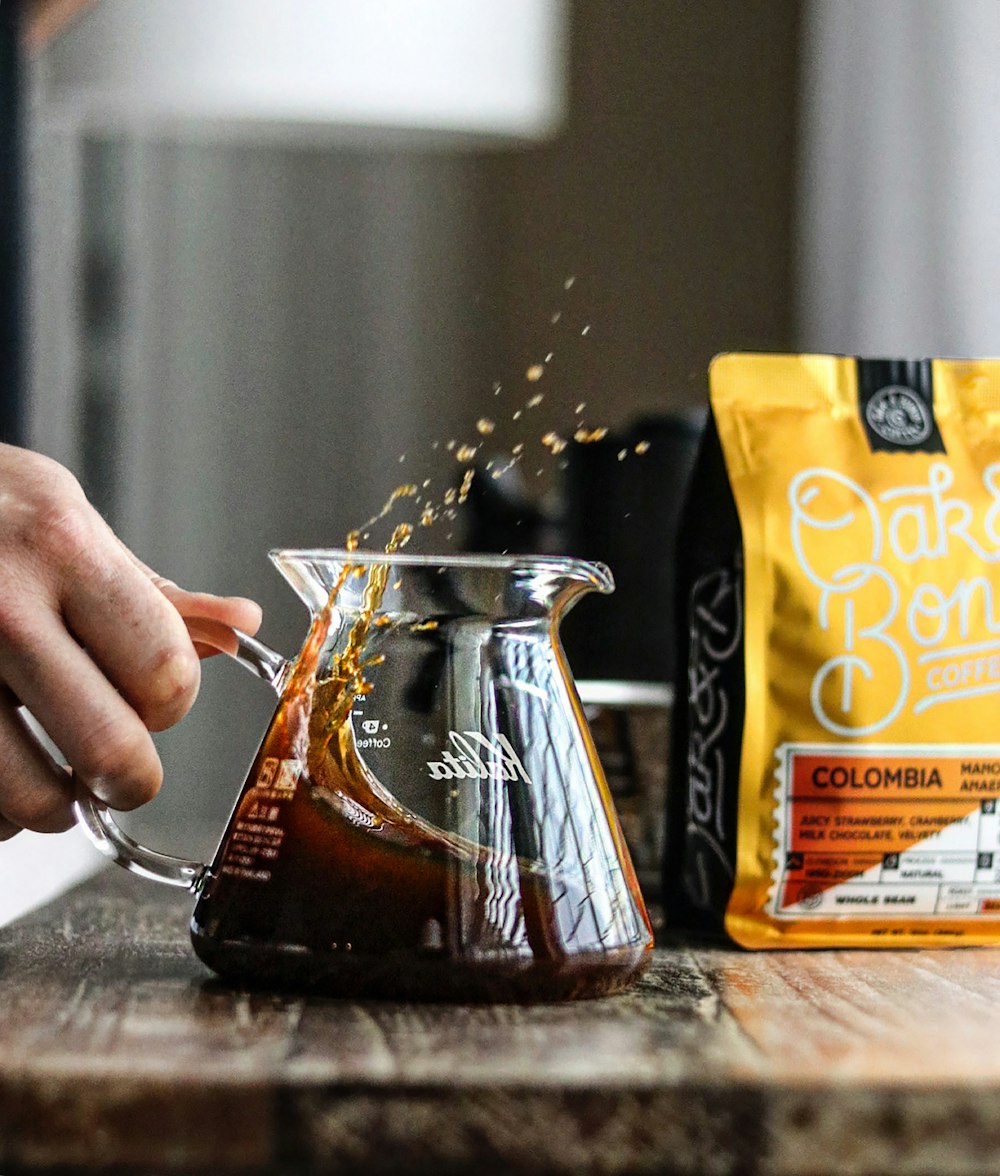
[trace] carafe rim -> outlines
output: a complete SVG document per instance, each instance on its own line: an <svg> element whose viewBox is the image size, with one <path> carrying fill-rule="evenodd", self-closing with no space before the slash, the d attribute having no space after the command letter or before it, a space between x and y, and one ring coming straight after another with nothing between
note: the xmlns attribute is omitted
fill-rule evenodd
<svg viewBox="0 0 1000 1176"><path fill-rule="evenodd" d="M322 561L367 566L382 564L406 567L438 567L479 568L511 572L522 570L530 572L548 572L585 582L601 593L612 593L615 587L614 577L609 567L601 562L560 555L475 553L435 554L357 550L342 548L273 548L267 553L272 562L279 566L282 562L299 561Z"/></svg>

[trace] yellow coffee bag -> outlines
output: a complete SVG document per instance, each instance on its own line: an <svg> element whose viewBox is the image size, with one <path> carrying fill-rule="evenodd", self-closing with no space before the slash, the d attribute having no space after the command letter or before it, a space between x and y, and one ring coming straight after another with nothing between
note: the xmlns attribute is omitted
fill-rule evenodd
<svg viewBox="0 0 1000 1176"><path fill-rule="evenodd" d="M710 370L711 420L693 477L680 533L678 597L681 680L676 706L666 872L668 915L682 925L721 929L746 947L960 945L1000 940L1000 360L892 361L838 357L729 354L716 358Z"/></svg>

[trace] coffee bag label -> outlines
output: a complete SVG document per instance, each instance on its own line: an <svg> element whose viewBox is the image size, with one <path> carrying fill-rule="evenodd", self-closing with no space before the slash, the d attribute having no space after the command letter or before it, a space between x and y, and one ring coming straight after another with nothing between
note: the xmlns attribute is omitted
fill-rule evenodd
<svg viewBox="0 0 1000 1176"><path fill-rule="evenodd" d="M1000 938L1000 583L1000 363L992 361L876 361L826 356L726 355L713 362L710 380L714 424L738 518L743 571L745 704L737 718L740 752L726 763L732 812L734 836L720 846L734 873L724 915L727 932L746 946L994 941ZM696 705L702 671L691 647L688 660L688 827L692 822L699 777Z"/></svg>
<svg viewBox="0 0 1000 1176"><path fill-rule="evenodd" d="M787 744L778 750L776 821L777 854L767 910L775 919L816 920L874 915L891 922L877 933L895 939L900 923L915 915L995 916L1000 907L1000 812L1000 745L910 744Z"/></svg>

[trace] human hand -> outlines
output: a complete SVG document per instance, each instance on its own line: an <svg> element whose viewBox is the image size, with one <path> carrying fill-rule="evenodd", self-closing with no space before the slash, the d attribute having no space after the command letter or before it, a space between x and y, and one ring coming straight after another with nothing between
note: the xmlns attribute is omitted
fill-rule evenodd
<svg viewBox="0 0 1000 1176"><path fill-rule="evenodd" d="M189 592L155 575L126 548L88 501L76 479L63 466L31 451L0 444L0 841L24 829L55 833L73 825L72 806L79 783L114 809L132 809L153 798L162 783L162 768L150 734L173 725L191 709L200 683L199 657L236 648L233 626L254 634L262 621L260 607L247 599ZM73 775L54 762L30 729L19 707L25 706L66 758Z"/></svg>

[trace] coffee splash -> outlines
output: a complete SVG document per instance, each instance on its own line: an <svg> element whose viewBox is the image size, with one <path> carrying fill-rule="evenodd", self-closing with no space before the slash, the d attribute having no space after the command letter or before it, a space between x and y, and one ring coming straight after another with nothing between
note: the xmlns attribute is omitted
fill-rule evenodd
<svg viewBox="0 0 1000 1176"><path fill-rule="evenodd" d="M319 669L319 653L326 639L339 593L348 577L369 574L362 607L352 626L344 652L333 657L328 674L317 682L313 704L324 712L324 729L332 734L347 720L354 695L368 695L373 687L364 670L379 664L381 659L365 659L364 653L372 628L379 630L392 622L378 613L386 587L389 564L373 563L355 566L346 565L316 619L306 647L310 654L299 663L312 682ZM402 483L392 491L379 511L346 536L346 551L359 551L361 542L371 540L373 528L406 502L417 500L417 524L426 530L442 520L455 520L457 508L467 502L478 469L472 464L481 450L482 441L462 441L452 437L443 446L464 469L459 484L447 486L439 499L429 497L420 502L420 491L429 489L432 479L426 478L419 488L415 482ZM552 427L541 434L540 443L552 458L563 454L571 443L586 445L603 441L610 431L603 425L588 425L579 418L568 437ZM497 481L525 459L528 442L519 438L505 455L486 462L486 473ZM390 556L408 545L414 533L415 524L404 522L396 525L383 551ZM548 349L542 361L530 363L524 371L524 382L534 386L544 378L556 352ZM544 404L545 393L533 392L524 398L510 417L515 423ZM480 439L494 435L498 424L493 417L482 415L474 422ZM561 285L566 293L576 284L576 275L568 275ZM649 442L641 441L633 447L639 457L648 452ZM563 311L557 308L549 319L553 327L563 320ZM501 380L493 382L494 397L500 397L504 390ZM587 406L583 400L575 406L574 415L581 418ZM591 323L585 323L579 334L589 336ZM617 454L620 461L629 455L624 449ZM441 441L433 441L431 448L438 451ZM303 690L306 681L294 684Z"/></svg>
<svg viewBox="0 0 1000 1176"><path fill-rule="evenodd" d="M354 802L373 807L370 786L359 787L367 776L355 749L350 714L356 699L367 697L374 688L369 672L384 662L383 655L367 653L373 633L383 633L395 623L391 616L380 611L390 575L391 559L353 563L346 560L323 606L316 615L285 693L289 736L295 731L296 754L315 781L323 778L325 764L336 760L339 774L353 781ZM381 509L345 537L346 553L356 552L371 539L373 528L409 503L415 506L416 522L397 522L383 550L388 558L409 545L417 525L426 530L442 520L455 520L457 509L467 501L478 471L474 464L485 438L492 436L498 424L493 416L481 416L474 422L478 440L448 439L443 446L463 472L457 484L447 485L440 497L422 496L431 486L431 478L401 483L391 491ZM353 619L341 652L334 653L323 666L323 656L341 592L348 580L367 576L360 607ZM583 400L575 406L576 424L566 437L554 427L541 433L539 442L552 458L563 454L570 444L594 444L608 436L607 426L586 424L582 418L587 406ZM485 470L494 480L502 477L523 460L529 449L524 438L517 440L506 454L489 460ZM544 406L545 392L533 391L522 398L510 418L516 422ZM543 360L529 365L523 373L527 385L538 385L556 356L554 350L547 350ZM438 624L432 618L414 622L414 631L432 631ZM640 456L648 450L649 444L641 441L633 450ZM563 311L555 311L550 320L553 326L563 319ZM503 395L503 383L493 383L494 397ZM577 280L571 275L562 284L568 292ZM433 441L432 450L441 449L441 441ZM587 323L580 333L587 336L591 328ZM621 461L628 455L624 450L617 455Z"/></svg>

